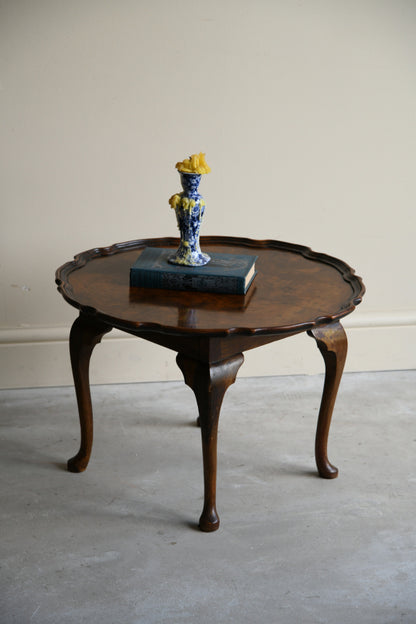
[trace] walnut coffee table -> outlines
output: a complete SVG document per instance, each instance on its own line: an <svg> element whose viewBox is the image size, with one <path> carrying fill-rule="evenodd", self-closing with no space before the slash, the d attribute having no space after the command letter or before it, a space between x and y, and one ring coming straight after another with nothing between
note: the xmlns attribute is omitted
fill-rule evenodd
<svg viewBox="0 0 416 624"><path fill-rule="evenodd" d="M56 279L59 291L68 303L79 309L79 315L72 327L70 337L70 353L81 428L81 442L79 452L68 461L68 471L79 472L86 470L91 453L93 436L93 420L89 381L89 362L92 351L103 335L115 328L178 352L177 363L184 376L185 382L194 391L198 407L202 441L204 476L204 504L199 526L204 531L215 531L220 526L216 506L217 429L221 404L227 388L232 384L243 361L243 352L305 331L315 339L325 362L326 373L316 435L315 454L319 476L330 479L338 476L338 470L327 459L327 443L332 414L347 352L347 340L340 319L352 312L361 301L365 290L362 281L346 263L303 246L270 240L258 241L242 238L213 236L200 238L203 251L257 255L257 275L246 296L152 289L129 288L129 270L145 246L178 248L179 240L175 238L162 238L131 241L83 252L57 270Z"/></svg>

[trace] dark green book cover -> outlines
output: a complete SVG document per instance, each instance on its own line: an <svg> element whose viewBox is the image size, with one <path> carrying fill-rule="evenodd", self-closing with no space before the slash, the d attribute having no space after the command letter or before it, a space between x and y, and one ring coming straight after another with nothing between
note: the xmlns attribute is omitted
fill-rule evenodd
<svg viewBox="0 0 416 624"><path fill-rule="evenodd" d="M175 254L175 250L171 249L146 247L130 270L130 286L135 287L188 290L234 294L245 294L250 286L256 274L255 263L258 256L234 254L210 253L211 259L208 264L198 267L192 267L170 264L167 259Z"/></svg>

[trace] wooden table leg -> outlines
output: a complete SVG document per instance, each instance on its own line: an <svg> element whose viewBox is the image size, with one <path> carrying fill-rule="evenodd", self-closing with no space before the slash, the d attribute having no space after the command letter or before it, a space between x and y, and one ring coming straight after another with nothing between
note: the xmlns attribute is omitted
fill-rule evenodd
<svg viewBox="0 0 416 624"><path fill-rule="evenodd" d="M178 353L177 364L183 373L186 384L191 387L195 394L199 412L199 422L201 429L204 475L204 506L199 522L199 526L202 531L209 532L217 530L220 522L216 507L217 442L218 421L221 405L227 388L235 381L237 373L244 360L243 354L239 354L223 361L209 364L198 361Z"/></svg>
<svg viewBox="0 0 416 624"><path fill-rule="evenodd" d="M310 336L314 337L321 352L324 360L326 369L324 386L318 420L315 444L315 457L319 475L324 478L332 479L338 477L338 469L329 462L327 454L327 443L333 410L347 354L347 337L340 322L335 322L328 325L317 327L308 332Z"/></svg>
<svg viewBox="0 0 416 624"><path fill-rule="evenodd" d="M90 458L93 439L93 419L89 378L89 365L92 352L95 346L100 342L103 335L112 330L111 326L95 321L92 317L81 314L72 325L70 336L70 355L77 400L81 432L81 442L79 451L75 456L68 460L67 467L70 472L81 472L85 470Z"/></svg>

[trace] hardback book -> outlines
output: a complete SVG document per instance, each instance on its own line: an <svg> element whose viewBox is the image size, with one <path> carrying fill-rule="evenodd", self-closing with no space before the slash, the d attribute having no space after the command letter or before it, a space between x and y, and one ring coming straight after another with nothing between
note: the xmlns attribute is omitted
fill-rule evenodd
<svg viewBox="0 0 416 624"><path fill-rule="evenodd" d="M174 255L175 250L166 248L146 247L130 270L130 286L135 287L187 290L234 294L245 294L249 288L256 274L255 263L258 256L234 254L210 253L211 260L205 266L193 267L172 264L168 262L169 257Z"/></svg>

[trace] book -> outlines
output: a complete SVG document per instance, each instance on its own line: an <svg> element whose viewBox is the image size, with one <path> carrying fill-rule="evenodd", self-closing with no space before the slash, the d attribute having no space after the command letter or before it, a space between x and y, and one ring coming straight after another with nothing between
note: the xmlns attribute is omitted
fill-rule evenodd
<svg viewBox="0 0 416 624"><path fill-rule="evenodd" d="M256 274L255 263L258 256L235 254L210 253L211 260L205 266L192 267L170 264L167 260L176 253L174 249L146 247L130 269L130 286L135 287L198 291L233 294L246 294Z"/></svg>

